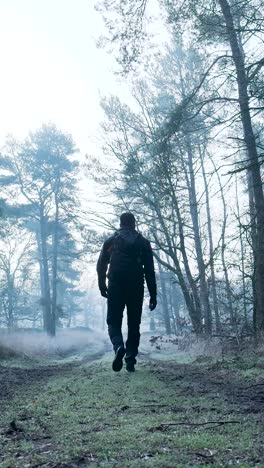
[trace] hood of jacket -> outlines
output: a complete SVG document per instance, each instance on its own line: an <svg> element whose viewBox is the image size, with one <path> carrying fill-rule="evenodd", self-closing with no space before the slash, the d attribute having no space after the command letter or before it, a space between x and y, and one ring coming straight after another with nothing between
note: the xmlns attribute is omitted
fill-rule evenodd
<svg viewBox="0 0 264 468"><path fill-rule="evenodd" d="M137 238L138 238L139 234L135 229L128 228L122 227L124 228L120 228L117 232L118 235L124 239L127 243L133 245Z"/></svg>

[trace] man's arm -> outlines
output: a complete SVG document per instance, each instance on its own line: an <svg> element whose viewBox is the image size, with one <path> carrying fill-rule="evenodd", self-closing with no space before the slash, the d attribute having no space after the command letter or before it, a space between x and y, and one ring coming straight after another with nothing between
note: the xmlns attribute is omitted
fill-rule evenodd
<svg viewBox="0 0 264 468"><path fill-rule="evenodd" d="M97 262L97 266L98 284L100 290L103 297L107 297L106 275L107 271L108 265L110 261L112 246L112 244L111 239L107 239L104 243L102 248Z"/></svg>
<svg viewBox="0 0 264 468"><path fill-rule="evenodd" d="M148 289L150 296L150 308L152 311L156 307L157 301L157 290L155 272L154 267L153 254L151 246L149 241L146 240L146 242L144 252L144 260L143 264L144 268L144 273Z"/></svg>

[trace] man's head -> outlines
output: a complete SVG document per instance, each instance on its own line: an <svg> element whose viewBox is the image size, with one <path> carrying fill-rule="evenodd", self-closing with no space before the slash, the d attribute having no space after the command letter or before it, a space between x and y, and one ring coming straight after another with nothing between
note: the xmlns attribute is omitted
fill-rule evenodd
<svg viewBox="0 0 264 468"><path fill-rule="evenodd" d="M125 227L134 229L135 227L135 218L133 214L129 212L124 212L126 213L121 214L120 219L120 226L121 228Z"/></svg>

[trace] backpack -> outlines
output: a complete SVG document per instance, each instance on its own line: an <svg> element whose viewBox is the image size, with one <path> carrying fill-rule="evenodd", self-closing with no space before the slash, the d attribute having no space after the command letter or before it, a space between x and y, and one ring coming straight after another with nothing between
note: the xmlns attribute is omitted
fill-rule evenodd
<svg viewBox="0 0 264 468"><path fill-rule="evenodd" d="M133 242L127 240L117 232L114 236L111 255L110 260L110 271L117 271L127 273L131 272L135 272L142 269L143 261L143 241L142 235L138 233Z"/></svg>

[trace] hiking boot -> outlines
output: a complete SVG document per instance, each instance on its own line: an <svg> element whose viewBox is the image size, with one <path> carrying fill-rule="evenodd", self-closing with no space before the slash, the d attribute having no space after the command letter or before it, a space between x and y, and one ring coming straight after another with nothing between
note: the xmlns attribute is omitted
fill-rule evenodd
<svg viewBox="0 0 264 468"><path fill-rule="evenodd" d="M126 370L129 372L135 372L135 367L134 363L127 363L126 366Z"/></svg>
<svg viewBox="0 0 264 468"><path fill-rule="evenodd" d="M125 350L124 346L120 346L117 350L115 354L115 357L113 361L112 366L113 371L118 372L122 369L123 365L123 358L125 354Z"/></svg>

